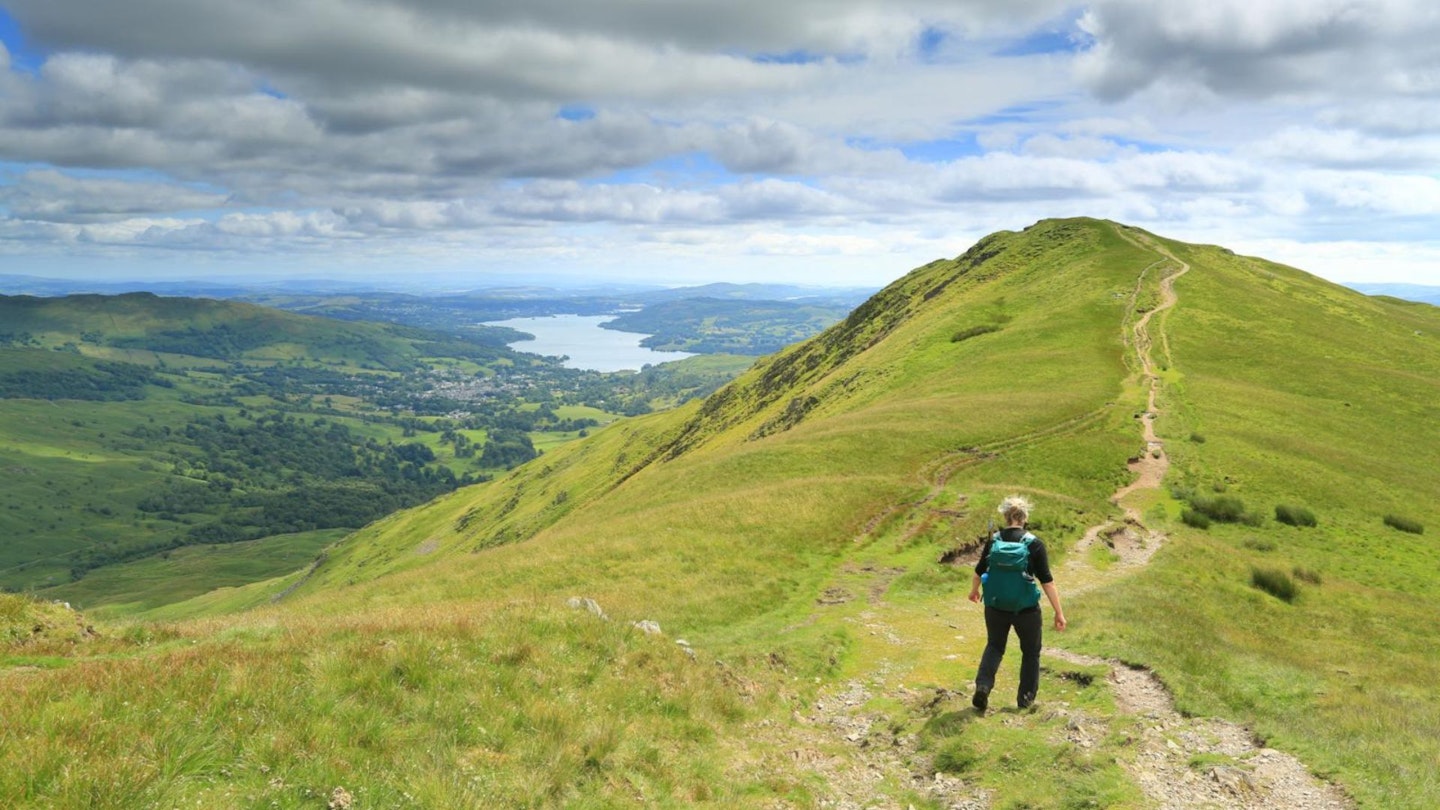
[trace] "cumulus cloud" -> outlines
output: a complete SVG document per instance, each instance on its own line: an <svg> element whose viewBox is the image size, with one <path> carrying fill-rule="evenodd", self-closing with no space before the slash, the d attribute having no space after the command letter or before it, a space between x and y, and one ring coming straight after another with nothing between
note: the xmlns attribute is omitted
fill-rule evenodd
<svg viewBox="0 0 1440 810"><path fill-rule="evenodd" d="M0 161L0 252L37 247L101 257L107 251L360 258L485 264L519 256L566 256L577 266L610 266L626 250L713 266L724 256L738 262L877 257L878 272L902 273L907 261L957 253L969 239L1048 216L1090 214L1223 242L1226 227L1249 238L1267 230L1312 239L1311 220L1348 239L1381 219L1394 235L1437 211L1432 167L1440 157L1440 12L1421 0L1214 0L1209 3L1035 0L481 0L132 0L8 0L6 10L25 34L23 59L0 45Z"/></svg>

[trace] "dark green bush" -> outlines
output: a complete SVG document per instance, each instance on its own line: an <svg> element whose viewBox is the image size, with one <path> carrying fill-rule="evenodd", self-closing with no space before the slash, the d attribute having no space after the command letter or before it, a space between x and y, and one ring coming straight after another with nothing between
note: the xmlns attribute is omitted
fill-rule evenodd
<svg viewBox="0 0 1440 810"><path fill-rule="evenodd" d="M1309 569L1301 566L1295 566L1292 571L1294 578L1317 586L1322 584L1322 576L1320 572L1313 569Z"/></svg>
<svg viewBox="0 0 1440 810"><path fill-rule="evenodd" d="M1418 521L1402 516L1391 514L1386 514L1383 519L1385 524L1398 530L1414 534L1423 534L1424 530L1424 526Z"/></svg>
<svg viewBox="0 0 1440 810"><path fill-rule="evenodd" d="M1211 524L1211 519L1202 513L1192 509L1186 509L1182 511L1181 520L1187 525L1201 529L1208 529Z"/></svg>
<svg viewBox="0 0 1440 810"><path fill-rule="evenodd" d="M1217 522L1228 523L1243 522L1247 517L1243 501L1236 496L1224 495L1209 497L1197 495L1190 498L1190 504L1194 510Z"/></svg>
<svg viewBox="0 0 1440 810"><path fill-rule="evenodd" d="M1313 527L1317 525L1317 519L1312 511L1305 507L1281 504L1275 507L1276 520L1291 526L1304 527Z"/></svg>
<svg viewBox="0 0 1440 810"><path fill-rule="evenodd" d="M1198 444L1207 442L1205 436L1197 432L1193 432L1190 436L1190 441Z"/></svg>
<svg viewBox="0 0 1440 810"><path fill-rule="evenodd" d="M958 331L951 337L951 342L960 342L984 334L996 332L1000 330L1000 326L996 325L979 325Z"/></svg>
<svg viewBox="0 0 1440 810"><path fill-rule="evenodd" d="M1264 591L1288 603L1293 602L1298 594L1298 588L1291 576L1282 570L1265 568L1252 568L1251 577L1251 585Z"/></svg>

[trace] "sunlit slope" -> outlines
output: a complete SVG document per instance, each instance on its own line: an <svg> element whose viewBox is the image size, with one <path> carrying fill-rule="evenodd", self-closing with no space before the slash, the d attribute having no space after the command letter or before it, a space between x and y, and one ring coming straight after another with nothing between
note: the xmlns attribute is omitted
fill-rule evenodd
<svg viewBox="0 0 1440 810"><path fill-rule="evenodd" d="M1063 428L1070 438L1064 456L1008 472L1008 485L1036 489L1075 512L1103 513L1106 497L1125 477L1124 459L1138 450L1130 409L1120 404L1127 374L1120 331L1142 275L1156 258L1122 239L1109 224L1080 220L1042 223L1024 232L991 236L958 260L935 262L901 279L825 334L765 361L703 404L609 429L588 442L557 450L502 480L381 521L343 542L289 600L319 593L316 609L351 609L354 601L402 603L417 599L507 593L584 593L626 611L680 623L686 633L759 615L791 601L807 602L840 553L865 543L873 521L899 505L938 495L936 507L955 505L935 463L967 466L985 458L984 446ZM995 329L956 341L976 327ZM407 576L373 579L403 569ZM959 529L952 516L942 530Z"/></svg>
<svg viewBox="0 0 1440 810"><path fill-rule="evenodd" d="M159 359L182 364L187 355L213 359L245 359L255 361L308 359L392 369L404 367L423 356L425 343L439 338L422 330L386 324L338 321L321 317L295 314L241 302L130 293L116 296L74 295L58 298L0 295L0 343L50 348L67 344L85 355L151 365Z"/></svg>
<svg viewBox="0 0 1440 810"><path fill-rule="evenodd" d="M1108 653L1154 664L1190 711L1240 717L1277 746L1296 751L1374 806L1432 807L1440 797L1440 704L1433 685L1440 682L1434 617L1440 614L1440 504L1440 308L1364 296L1291 268L1213 248L1165 241L1174 254L1195 268L1176 283L1180 304L1165 317L1170 351L1159 429L1172 459L1171 487L1203 497L1236 497L1253 518L1249 523L1216 523L1203 532L1176 521L1183 504L1168 502L1170 545L1141 576L1091 596L1076 630ZM1300 591L1293 604L1251 587L1256 568L1292 576ZM1296 528L1276 521L1277 504L1309 509L1318 525ZM1425 530L1416 535L1385 524L1386 515L1402 517Z"/></svg>

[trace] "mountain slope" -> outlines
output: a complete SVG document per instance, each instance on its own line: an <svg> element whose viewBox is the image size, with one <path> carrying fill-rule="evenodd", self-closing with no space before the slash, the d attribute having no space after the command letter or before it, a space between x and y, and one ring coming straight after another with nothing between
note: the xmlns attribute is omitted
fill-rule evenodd
<svg viewBox="0 0 1440 810"><path fill-rule="evenodd" d="M821 336L767 359L704 403L620 424L521 467L510 476L383 519L337 544L304 573L171 609L171 616L280 601L243 615L112 631L49 671L0 670L19 732L0 740L0 799L67 806L98 795L108 804L218 801L320 806L337 784L375 806L719 805L808 807L829 799L938 806L949 796L987 796L995 806L1145 806L1124 716L1093 669L1069 667L1045 675L1041 706L1070 708L976 720L962 695L983 641L963 570L935 565L940 553L983 532L1000 495L1020 491L1036 500L1037 530L1075 585L1101 581L1068 606L1073 630L1048 642L1153 665L1185 709L1239 719L1335 778L1364 805L1424 807L1440 797L1424 767L1437 756L1437 700L1414 685L1430 682L1436 585L1426 538L1385 527L1386 510L1433 527L1438 449L1423 437L1436 418L1437 311L1368 299L1286 268L1091 220L1064 220L988 237L963 256L918 268ZM1147 337L1160 379L1157 420L1176 491L1143 489L1123 499L1165 543L1149 564L1130 573L1100 545L1076 554L1088 527L1125 517L1111 497L1132 478L1126 462L1147 452L1141 428L1148 390L1132 334ZM1319 574L1288 604L1248 584L1251 565ZM1179 517L1223 495L1241 499L1252 522L1189 528ZM1178 304L1132 333L1179 260L1191 269L1174 283ZM820 706L853 701L863 725L830 740ZM1316 528L1281 525L1269 512L1283 502L1315 511ZM1084 748L1074 736L1100 716L1116 730ZM846 779L839 763L889 768L875 781ZM82 719L98 714L131 746L87 731ZM610 620L565 606L570 597L591 597ZM982 765L1004 751L1013 771L1001 778ZM657 620L668 638L630 628L641 619ZM88 767L62 767L78 750Z"/></svg>

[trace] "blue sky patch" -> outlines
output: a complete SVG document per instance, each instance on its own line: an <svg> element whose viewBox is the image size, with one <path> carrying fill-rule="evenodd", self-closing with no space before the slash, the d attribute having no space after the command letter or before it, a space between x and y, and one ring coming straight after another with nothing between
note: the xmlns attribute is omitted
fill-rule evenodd
<svg viewBox="0 0 1440 810"><path fill-rule="evenodd" d="M602 177L586 181L587 185L608 185L638 183L667 186L714 187L731 182L736 175L707 153L691 152L672 156L637 167L617 170Z"/></svg>
<svg viewBox="0 0 1440 810"><path fill-rule="evenodd" d="M36 72L45 60L45 52L30 46L20 26L3 7L0 7L0 40L10 55L11 69L31 73Z"/></svg>
<svg viewBox="0 0 1440 810"><path fill-rule="evenodd" d="M596 112L593 108L586 105L574 104L562 105L555 116L558 118L569 121L588 121L596 118Z"/></svg>
<svg viewBox="0 0 1440 810"><path fill-rule="evenodd" d="M804 50L796 50L782 53L754 54L749 57L752 61L764 64L812 64L824 61L825 56Z"/></svg>
<svg viewBox="0 0 1440 810"><path fill-rule="evenodd" d="M1073 53L1084 49L1083 44L1077 41L1070 32L1050 30L1035 32L996 51L995 56L1012 57L1056 53Z"/></svg>
<svg viewBox="0 0 1440 810"><path fill-rule="evenodd" d="M1083 10L1076 9L1058 19L1053 20L1024 37L1009 44L994 52L994 56L1013 57L1058 53L1076 53L1089 49L1094 43L1094 39L1078 26Z"/></svg>
<svg viewBox="0 0 1440 810"><path fill-rule="evenodd" d="M922 58L927 60L934 57L949 36L945 31L928 25L920 33L917 43L918 51Z"/></svg>

